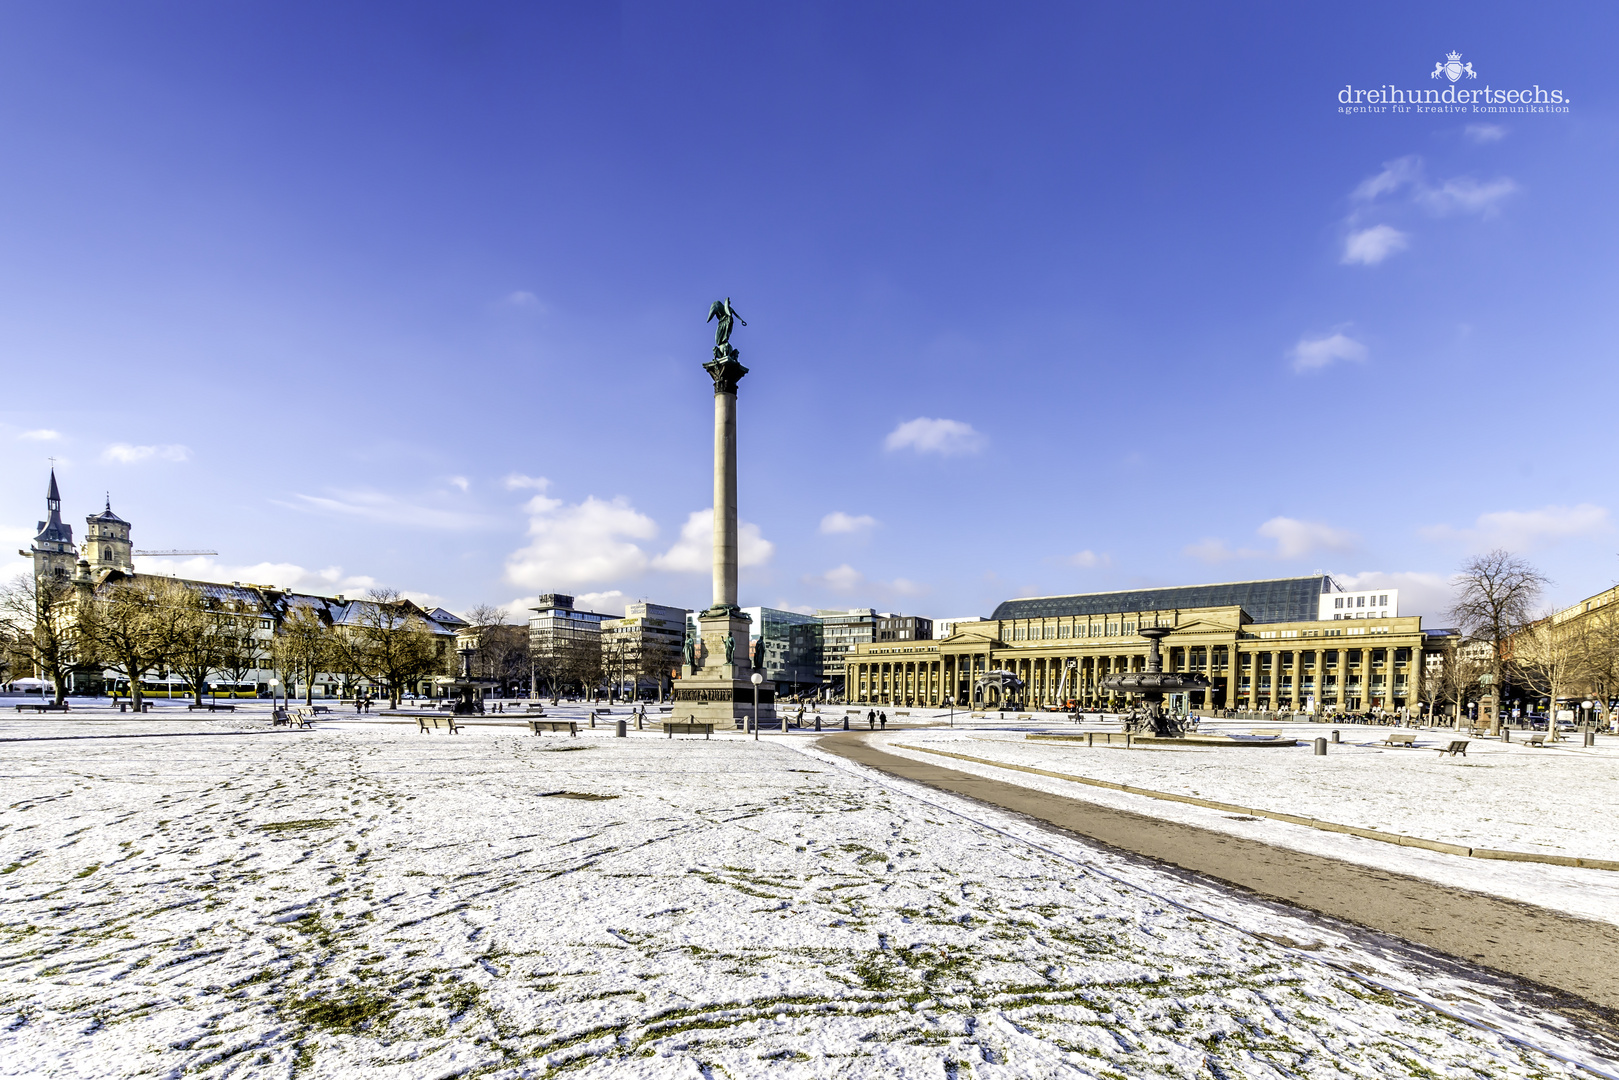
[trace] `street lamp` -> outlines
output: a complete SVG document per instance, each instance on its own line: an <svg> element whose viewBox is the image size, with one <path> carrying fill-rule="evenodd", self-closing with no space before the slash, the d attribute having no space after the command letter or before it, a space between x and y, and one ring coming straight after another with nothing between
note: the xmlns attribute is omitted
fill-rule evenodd
<svg viewBox="0 0 1619 1080"><path fill-rule="evenodd" d="M1585 712L1583 727L1583 731L1589 731L1591 727L1591 711L1595 705L1594 700L1588 698L1582 701L1581 706Z"/></svg>
<svg viewBox="0 0 1619 1080"><path fill-rule="evenodd" d="M749 677L754 687L754 710L753 723L755 739L757 742L759 738L759 688L763 680L762 674L756 671Z"/></svg>
<svg viewBox="0 0 1619 1080"><path fill-rule="evenodd" d="M273 677L270 681L270 687L272 691L272 716L277 711L277 694L278 680Z"/></svg>

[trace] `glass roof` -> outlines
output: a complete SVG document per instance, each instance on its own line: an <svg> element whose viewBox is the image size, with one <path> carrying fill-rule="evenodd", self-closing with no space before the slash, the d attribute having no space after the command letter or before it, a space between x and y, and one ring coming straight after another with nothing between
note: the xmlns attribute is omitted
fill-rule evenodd
<svg viewBox="0 0 1619 1080"><path fill-rule="evenodd" d="M1024 619L1210 607L1240 606L1255 623L1313 621L1318 618L1319 596L1331 588L1326 574L1303 577L1192 586L1184 586L1009 600L1001 603L990 617L996 620Z"/></svg>

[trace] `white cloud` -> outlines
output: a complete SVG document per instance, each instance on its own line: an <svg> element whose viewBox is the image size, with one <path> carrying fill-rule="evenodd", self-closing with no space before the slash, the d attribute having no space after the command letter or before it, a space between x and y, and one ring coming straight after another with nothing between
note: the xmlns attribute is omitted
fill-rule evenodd
<svg viewBox="0 0 1619 1080"><path fill-rule="evenodd" d="M1334 572L1333 577L1347 591L1362 591L1381 588L1400 589L1399 608L1401 616L1421 615L1425 618L1442 618L1447 614L1453 600L1452 584L1442 575L1422 572L1394 572L1367 571L1350 575Z"/></svg>
<svg viewBox="0 0 1619 1080"><path fill-rule="evenodd" d="M1446 181L1437 187L1424 189L1418 193L1418 201L1436 215L1445 215L1453 212L1474 213L1489 216L1495 212L1499 202L1519 190L1518 185L1508 177L1482 183L1466 177Z"/></svg>
<svg viewBox="0 0 1619 1080"><path fill-rule="evenodd" d="M149 460L157 460L171 462L183 462L189 460L191 453L189 448L176 444L156 446L134 445L123 443L115 443L106 447L101 455L104 461L125 464L134 464Z"/></svg>
<svg viewBox="0 0 1619 1080"><path fill-rule="evenodd" d="M1205 537L1197 542L1183 547L1182 554L1209 564L1214 564L1240 558L1249 558L1259 556L1260 552L1246 549L1233 550L1221 539L1213 537Z"/></svg>
<svg viewBox="0 0 1619 1080"><path fill-rule="evenodd" d="M1328 335L1314 338L1301 338L1289 353L1295 370L1301 372L1322 369L1338 361L1362 362L1368 357L1368 351L1364 345L1347 336L1341 331L1336 331Z"/></svg>
<svg viewBox="0 0 1619 1080"><path fill-rule="evenodd" d="M207 556L180 559L136 557L134 561L137 572L224 583L237 582L326 595L341 594L352 597L378 585L378 581L370 576L345 574L341 566L330 566L323 569L310 569L288 562L264 562L248 565L231 565L218 562Z"/></svg>
<svg viewBox="0 0 1619 1080"><path fill-rule="evenodd" d="M1531 551L1567 539L1600 535L1611 531L1608 510L1593 504L1583 503L1573 506L1552 505L1529 511L1498 511L1480 514L1472 527L1459 529L1445 524L1424 527L1418 531L1425 539L1442 542L1460 542L1471 550L1482 551L1499 548L1517 552Z"/></svg>
<svg viewBox="0 0 1619 1080"><path fill-rule="evenodd" d="M467 477L459 476L454 476L450 478L450 483L464 492L468 491L470 486L470 482Z"/></svg>
<svg viewBox="0 0 1619 1080"><path fill-rule="evenodd" d="M1410 155L1385 164L1381 172L1359 184L1351 195L1354 200L1364 202L1371 202L1385 195L1391 194L1409 185L1421 183L1422 163L1420 156Z"/></svg>
<svg viewBox="0 0 1619 1080"><path fill-rule="evenodd" d="M1256 529L1256 534L1275 542L1270 550L1248 547L1232 548L1221 538L1206 537L1181 549L1183 554L1203 562L1213 564L1240 559L1270 559L1293 560L1324 551L1350 551L1358 545L1358 539L1350 532L1317 522L1310 522L1279 516L1266 521Z"/></svg>
<svg viewBox="0 0 1619 1080"><path fill-rule="evenodd" d="M514 472L504 477L502 483L507 490L515 490L530 489L544 491L548 489L551 482L545 477L532 477Z"/></svg>
<svg viewBox="0 0 1619 1080"><path fill-rule="evenodd" d="M655 557L650 564L655 569L674 572L709 573L713 566L713 508L690 513L676 543L666 552ZM774 545L763 538L758 526L744 521L738 521L738 560L741 567L759 566L768 562L774 551Z"/></svg>
<svg viewBox="0 0 1619 1080"><path fill-rule="evenodd" d="M466 530L486 524L486 519L481 515L408 502L397 497L374 491L335 491L332 497L295 494L296 503L277 502L275 504L302 511L313 511L401 526L450 530Z"/></svg>
<svg viewBox="0 0 1619 1080"><path fill-rule="evenodd" d="M51 429L37 429L20 433L17 437L22 440L39 441L56 441L62 438L59 432Z"/></svg>
<svg viewBox="0 0 1619 1080"><path fill-rule="evenodd" d="M920 417L899 424L886 438L885 446L887 450L912 449L919 453L937 453L944 456L953 456L977 453L987 441L969 424L957 420Z"/></svg>
<svg viewBox="0 0 1619 1080"><path fill-rule="evenodd" d="M31 575L33 571L33 564L31 560L14 559L8 562L0 563L0 584L8 584L20 575Z"/></svg>
<svg viewBox="0 0 1619 1080"><path fill-rule="evenodd" d="M1376 265L1391 255L1406 248L1408 244L1408 235L1388 225L1377 225L1372 227L1352 233L1347 237L1342 262L1348 264Z"/></svg>
<svg viewBox="0 0 1619 1080"><path fill-rule="evenodd" d="M1358 203L1370 204L1385 196L1408 190L1412 202L1437 217L1455 212L1487 214L1493 211L1498 202L1519 190L1517 183L1505 177L1483 182L1464 176L1433 183L1426 179L1424 166L1420 157L1412 155L1385 164L1382 172L1358 184L1351 197ZM1475 125L1481 130L1492 129L1494 125Z"/></svg>
<svg viewBox="0 0 1619 1080"><path fill-rule="evenodd" d="M1357 538L1350 532L1317 522L1310 522L1278 516L1263 523L1256 531L1259 535L1276 541L1275 557L1283 559L1297 559L1322 551L1349 551L1357 545Z"/></svg>
<svg viewBox="0 0 1619 1080"><path fill-rule="evenodd" d="M522 309L544 311L544 306L534 293L524 290L517 290L506 295L501 302L505 306Z"/></svg>
<svg viewBox="0 0 1619 1080"><path fill-rule="evenodd" d="M852 592L866 582L864 575L846 563L827 571L821 575L806 578L806 583L824 586L836 592L845 593Z"/></svg>
<svg viewBox="0 0 1619 1080"><path fill-rule="evenodd" d="M824 516L820 523L819 530L823 535L857 533L874 528L878 524L874 517L867 515L852 516L842 511L834 511Z"/></svg>
<svg viewBox="0 0 1619 1080"><path fill-rule="evenodd" d="M803 580L806 584L845 594L859 590L883 599L921 596L931 592L931 586L904 578L897 578L890 582L869 580L859 571L846 563L818 575L806 575Z"/></svg>
<svg viewBox="0 0 1619 1080"><path fill-rule="evenodd" d="M606 501L592 496L577 505L566 506L560 501L537 494L524 508L530 515L530 544L507 557L505 576L509 582L545 590L571 588L577 585L603 583L639 575L647 569L650 559L636 542L654 539L658 526L621 497Z"/></svg>
<svg viewBox="0 0 1619 1080"><path fill-rule="evenodd" d="M623 615L626 603L626 595L620 590L613 590L586 593L575 596L575 609L594 611L606 614Z"/></svg>
<svg viewBox="0 0 1619 1080"><path fill-rule="evenodd" d="M1072 565L1084 568L1095 568L1111 565L1112 561L1109 555L1095 553L1087 548L1069 557L1067 561Z"/></svg>
<svg viewBox="0 0 1619 1080"><path fill-rule="evenodd" d="M1504 138L1507 133L1506 128L1498 124L1484 123L1474 123L1466 126L1465 133L1474 143L1484 144L1496 142Z"/></svg>

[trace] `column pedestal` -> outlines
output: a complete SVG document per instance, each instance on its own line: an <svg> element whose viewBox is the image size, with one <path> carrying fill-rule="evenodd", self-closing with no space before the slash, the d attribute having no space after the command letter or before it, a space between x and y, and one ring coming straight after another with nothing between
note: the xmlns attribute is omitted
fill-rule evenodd
<svg viewBox="0 0 1619 1080"><path fill-rule="evenodd" d="M753 670L749 657L750 617L735 608L712 608L696 617L706 659L700 668L683 667L683 676L675 690L671 719L715 724L715 731L742 729L754 714L754 687L751 681ZM776 717L773 686L761 685L758 690L758 716L766 727L773 725ZM733 639L732 661L725 663L725 638L729 635Z"/></svg>

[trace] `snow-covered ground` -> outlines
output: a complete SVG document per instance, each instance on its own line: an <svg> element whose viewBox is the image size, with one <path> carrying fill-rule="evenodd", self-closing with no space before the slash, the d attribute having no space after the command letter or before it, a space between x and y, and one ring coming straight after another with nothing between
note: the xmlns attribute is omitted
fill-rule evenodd
<svg viewBox="0 0 1619 1080"><path fill-rule="evenodd" d="M1480 859L1434 853L1267 819L1249 820L1242 816L917 752L907 747L921 747L993 761L1474 847L1619 860L1619 834L1612 828L1612 807L1619 794L1619 739L1603 735L1594 749L1567 742L1546 750L1492 740L1471 739L1467 757L1442 756L1432 749L1457 737L1450 730L1417 731L1419 749L1383 747L1389 729L1350 725L1337 728L1343 741L1318 758L1307 742L1334 729L1319 724L1280 725L1285 735L1305 741L1298 747L1222 749L1195 747L1147 749L1027 740L1032 725L1025 721L1018 730L990 727L900 731L876 736L891 752L1019 785L1414 875L1619 923L1619 872ZM1043 723L1039 729L1062 734L1095 728ZM1248 733L1253 724L1205 724L1205 728Z"/></svg>
<svg viewBox="0 0 1619 1080"><path fill-rule="evenodd" d="M960 800L889 781L815 751L807 738L539 737L491 726L455 738L372 721L277 733L249 716L0 720L0 768L0 1075L403 1076L512 1075L900 1077L1165 1076L1557 1076L1571 1071L1559 1060L1500 1032L1601 1065L1571 1029L1515 1017L1484 988L1422 973L1335 932L1028 828ZM1496 1026L1468 1025L1378 984L1420 995L1440 986L1446 1009Z"/></svg>

